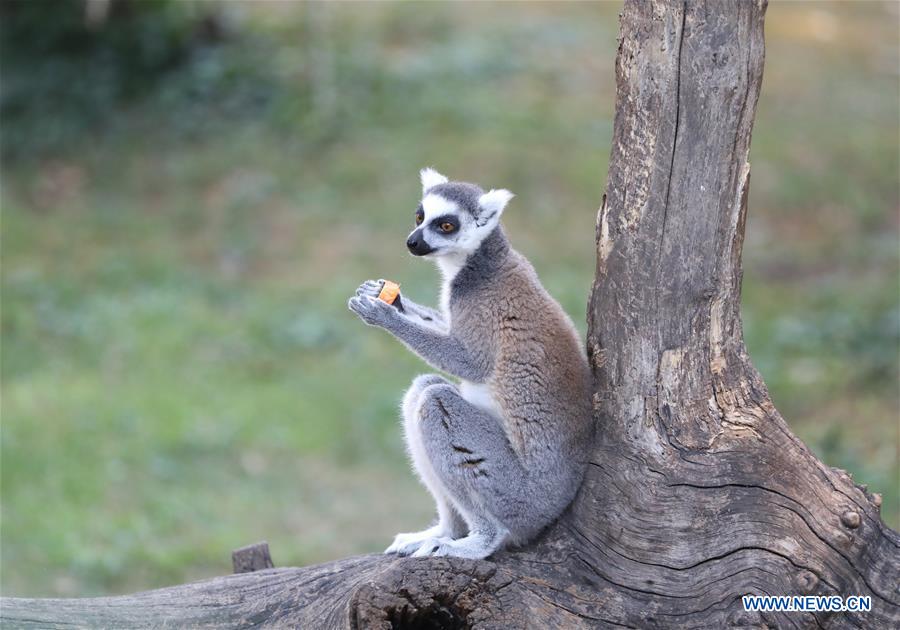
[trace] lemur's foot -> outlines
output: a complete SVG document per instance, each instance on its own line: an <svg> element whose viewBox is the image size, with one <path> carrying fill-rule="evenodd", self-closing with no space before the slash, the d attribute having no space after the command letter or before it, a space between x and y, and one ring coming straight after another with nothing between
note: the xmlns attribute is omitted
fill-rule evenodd
<svg viewBox="0 0 900 630"><path fill-rule="evenodd" d="M474 559L483 559L488 557L500 547L503 541L503 536L473 533L462 538L454 540L447 538L434 538L424 541L416 552L412 554L413 557L446 556Z"/></svg>
<svg viewBox="0 0 900 630"><path fill-rule="evenodd" d="M410 555L413 557L426 557L436 555L435 550L441 548L446 544L453 542L453 539L446 537L430 537L421 541L420 541Z"/></svg>
<svg viewBox="0 0 900 630"><path fill-rule="evenodd" d="M437 525L421 532L403 533L397 534L392 544L385 550L384 554L396 554L400 556L407 556L412 554L418 550L426 540L444 540L444 529Z"/></svg>

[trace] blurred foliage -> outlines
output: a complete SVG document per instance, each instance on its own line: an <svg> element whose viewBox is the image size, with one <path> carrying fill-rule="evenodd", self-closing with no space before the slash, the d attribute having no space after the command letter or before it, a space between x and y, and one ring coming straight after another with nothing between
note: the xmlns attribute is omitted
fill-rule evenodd
<svg viewBox="0 0 900 630"><path fill-rule="evenodd" d="M492 4L119 2L100 25L85 26L85 2L3 2L2 7L2 337L2 573L4 594L69 595L130 591L228 572L228 550L264 537L270 541L277 565L304 564L385 547L394 533L426 524L432 507L406 466L395 410L403 389L423 365L386 335L364 327L345 309L346 299L366 277L391 277L420 302L436 301L436 273L429 265L410 260L403 247L419 191L417 168L432 164L451 176L509 188L518 194L504 219L512 238L581 329L594 266L593 220L602 190L611 140L618 5L606 3ZM767 20L767 64L753 141L753 179L745 254L744 321L748 346L780 410L794 429L828 464L846 468L884 497L884 519L898 525L898 204L897 7L893 4L772 3Z"/></svg>
<svg viewBox="0 0 900 630"><path fill-rule="evenodd" d="M207 47L223 38L223 23L209 5L161 0L101 0L50 2L8 0L0 4L0 52L3 64L3 85L0 109L4 123L2 146L4 158L56 150L68 142L76 142L88 131L106 125L119 107L145 95L178 68L194 66L195 58Z"/></svg>

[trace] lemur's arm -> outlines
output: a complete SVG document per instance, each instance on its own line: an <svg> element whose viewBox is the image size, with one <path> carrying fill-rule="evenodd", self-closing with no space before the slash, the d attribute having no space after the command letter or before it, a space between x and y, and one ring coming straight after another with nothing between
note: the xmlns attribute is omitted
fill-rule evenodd
<svg viewBox="0 0 900 630"><path fill-rule="evenodd" d="M443 315L438 311L429 307L421 305L411 301L403 295L402 300L402 305L403 309L417 317L422 321L431 323L446 327Z"/></svg>
<svg viewBox="0 0 900 630"><path fill-rule="evenodd" d="M432 366L459 378L475 382L483 382L491 370L490 360L486 353L477 352L465 347L461 341L449 331L436 328L431 322L419 322L400 312L392 306L365 293L350 299L348 306L367 324L383 328L392 334Z"/></svg>

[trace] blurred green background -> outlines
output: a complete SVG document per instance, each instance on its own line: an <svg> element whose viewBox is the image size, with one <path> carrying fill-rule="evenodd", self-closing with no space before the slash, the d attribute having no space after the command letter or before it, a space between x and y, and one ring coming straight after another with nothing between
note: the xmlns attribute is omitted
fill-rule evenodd
<svg viewBox="0 0 900 630"><path fill-rule="evenodd" d="M423 166L518 193L504 219L511 237L584 332L585 306L594 266L593 222L604 186L612 129L618 3L214 3L58 1L0 4L2 60L2 589L4 595L65 596L133 591L230 572L229 550L265 537L278 565L300 565L385 548L396 531L415 529L431 518L431 503L406 466L396 411L402 390L424 366L384 333L364 327L344 306L359 282L370 277L396 278L417 301L435 302L438 276L431 265L410 259L403 245L419 195L418 169ZM772 3L767 20L767 63L752 148L753 177L745 258L744 317L748 346L790 426L829 464L845 468L884 496L883 517L898 527L898 281L898 7L897 3Z"/></svg>

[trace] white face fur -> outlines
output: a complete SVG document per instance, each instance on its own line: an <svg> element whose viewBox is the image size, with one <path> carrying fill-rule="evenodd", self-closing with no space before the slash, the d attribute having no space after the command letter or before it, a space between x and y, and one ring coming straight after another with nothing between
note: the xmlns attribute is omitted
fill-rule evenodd
<svg viewBox="0 0 900 630"><path fill-rule="evenodd" d="M489 191L478 198L479 210L478 219L455 202L436 193L427 192L437 185L447 183L449 179L432 169L426 168L420 172L424 196L421 203L423 212L421 221L417 220L417 229L421 229L421 236L432 250L425 256L436 261L446 276L452 277L464 264L468 256L476 251L484 239L491 233L498 223L505 207L513 196L511 192L502 189ZM445 230L441 227L453 229Z"/></svg>

